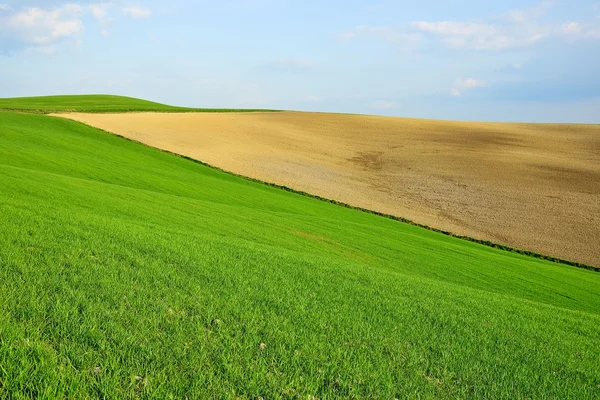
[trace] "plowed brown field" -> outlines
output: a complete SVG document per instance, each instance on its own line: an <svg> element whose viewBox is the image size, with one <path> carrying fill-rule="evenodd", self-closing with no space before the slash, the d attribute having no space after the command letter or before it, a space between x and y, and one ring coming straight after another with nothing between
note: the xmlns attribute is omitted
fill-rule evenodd
<svg viewBox="0 0 600 400"><path fill-rule="evenodd" d="M194 158L235 173L290 187L357 206L403 217L440 229L589 264L600 266L600 126L455 122L338 114L282 112L278 113L197 113L62 114L67 117L150 145Z"/></svg>

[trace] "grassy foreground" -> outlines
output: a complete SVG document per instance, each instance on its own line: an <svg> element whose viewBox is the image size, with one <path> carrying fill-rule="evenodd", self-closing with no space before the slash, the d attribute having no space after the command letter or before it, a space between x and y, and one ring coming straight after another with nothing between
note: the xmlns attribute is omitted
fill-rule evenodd
<svg viewBox="0 0 600 400"><path fill-rule="evenodd" d="M42 115L0 112L0 398L286 398L547 398L597 398L600 394L600 274L505 252L256 183L70 121Z"/></svg>
<svg viewBox="0 0 600 400"><path fill-rule="evenodd" d="M59 95L57 96L23 97L24 98L0 98L0 110L22 111L26 112L45 113L72 112L102 113L115 112L228 112L243 111L247 112L256 111L264 111L251 109L244 110L236 109L208 109L190 108L171 106L140 99L120 96L108 95Z"/></svg>

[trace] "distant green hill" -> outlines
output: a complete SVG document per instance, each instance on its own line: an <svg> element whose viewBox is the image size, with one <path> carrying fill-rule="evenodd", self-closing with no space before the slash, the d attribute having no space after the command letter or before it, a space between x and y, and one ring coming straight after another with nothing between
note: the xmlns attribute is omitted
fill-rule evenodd
<svg viewBox="0 0 600 400"><path fill-rule="evenodd" d="M506 398L591 399L600 396L600 273L579 269L502 251L246 180L177 156L153 149L69 120L42 115L0 112L0 398L310 398ZM105 110L104 105L90 102L86 109ZM17 108L18 103L3 102L6 108Z"/></svg>
<svg viewBox="0 0 600 400"><path fill-rule="evenodd" d="M148 112L152 111L157 112L222 112L245 111L264 111L253 109L246 110L236 109L203 109L179 107L171 106L139 99L127 97L110 95L62 95L58 96L25 97L19 98L0 98L0 110L23 111L41 113L76 112L88 112L93 113L116 112Z"/></svg>

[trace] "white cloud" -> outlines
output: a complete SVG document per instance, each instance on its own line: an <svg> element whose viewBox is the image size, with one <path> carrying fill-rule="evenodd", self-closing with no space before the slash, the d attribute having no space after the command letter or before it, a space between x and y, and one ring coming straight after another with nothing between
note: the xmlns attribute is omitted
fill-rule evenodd
<svg viewBox="0 0 600 400"><path fill-rule="evenodd" d="M582 33L583 29L582 24L578 22L569 22L564 24L561 28L561 32L564 34L569 35L579 35Z"/></svg>
<svg viewBox="0 0 600 400"><path fill-rule="evenodd" d="M487 36L496 34L497 30L493 25L480 23L460 22L443 21L439 22L416 21L410 24L411 27L421 31L432 33L438 35L445 36L466 37Z"/></svg>
<svg viewBox="0 0 600 400"><path fill-rule="evenodd" d="M86 16L93 17L98 23L100 33L105 36L109 35L109 28L115 21L110 12L116 10L120 1L112 1L98 2L88 1L86 6L70 3L48 8L36 7L26 7L16 10L5 4L0 4L0 38L13 50L23 51L27 54L37 52L48 54L55 54L59 43L65 42L76 47L80 45ZM151 15L151 10L139 7L128 7L123 9L123 13L134 18L144 18Z"/></svg>
<svg viewBox="0 0 600 400"><path fill-rule="evenodd" d="M572 39L595 38L600 38L600 27L596 24L592 24L579 21L571 21L563 23L545 22L542 19L548 10L554 5L555 1L546 1L535 7L524 10L513 10L501 16L489 18L489 22L451 22L447 21L435 22L429 22L421 21L412 23L411 27L438 37L442 45L451 49L494 51L508 50L532 46L547 38L568 37Z"/></svg>
<svg viewBox="0 0 600 400"><path fill-rule="evenodd" d="M84 26L81 17L83 10L80 6L73 4L68 4L61 7L49 10L37 8L28 8L21 11L4 17L0 16L0 34L17 40L27 45L40 46L50 46L62 40L76 37L83 32Z"/></svg>
<svg viewBox="0 0 600 400"><path fill-rule="evenodd" d="M397 44L407 50L412 50L432 47L424 45L437 43L443 47L451 50L486 51L505 51L525 48L533 46L548 38L593 39L600 38L600 22L588 23L577 21L562 23L551 21L544 21L543 17L554 3L550 0L530 9L514 10L499 16L492 16L481 20L465 21L431 21L421 20L395 27L385 26L358 26L352 31L339 34L337 37L344 40L357 39L363 37L376 38Z"/></svg>
<svg viewBox="0 0 600 400"><path fill-rule="evenodd" d="M146 18L150 17L152 15L152 11L146 8L138 7L125 7L123 10L124 13L129 16L133 18L139 19Z"/></svg>
<svg viewBox="0 0 600 400"><path fill-rule="evenodd" d="M346 41L352 39L356 37L356 33L352 32L343 32L335 35L334 34L334 38L342 41Z"/></svg>
<svg viewBox="0 0 600 400"><path fill-rule="evenodd" d="M108 28L114 23L115 19L111 17L110 18L109 9L113 8L113 3L100 3L89 6L89 10L98 23L101 29L100 31L103 36L108 36L110 32Z"/></svg>
<svg viewBox="0 0 600 400"><path fill-rule="evenodd" d="M450 94L455 97L460 97L461 95L461 93L459 89L455 87L454 87L450 89Z"/></svg>
<svg viewBox="0 0 600 400"><path fill-rule="evenodd" d="M92 14L96 19L101 20L105 19L107 17L108 13L106 9L106 5L91 5L90 8Z"/></svg>
<svg viewBox="0 0 600 400"><path fill-rule="evenodd" d="M526 23L537 20L544 16L549 9L557 2L555 1L545 1L538 5L538 6L523 10L513 10L499 17L499 19L518 24Z"/></svg>
<svg viewBox="0 0 600 400"><path fill-rule="evenodd" d="M482 87L486 85L482 82L478 80L471 78L467 78L461 83L465 86L464 87L469 88Z"/></svg>
<svg viewBox="0 0 600 400"><path fill-rule="evenodd" d="M587 24L579 22L573 21L565 23L557 30L558 34L571 39L600 39L600 24Z"/></svg>
<svg viewBox="0 0 600 400"><path fill-rule="evenodd" d="M450 94L455 97L460 97L466 90L488 86L486 83L480 80L469 77L465 79L456 79L453 86L450 90Z"/></svg>
<svg viewBox="0 0 600 400"><path fill-rule="evenodd" d="M438 38L442 46L452 49L462 49L488 51L497 51L530 46L549 35L548 28L540 27L536 24L515 23L501 24L444 21L434 22L418 21L410 24L410 27ZM523 15L518 18L513 16L514 20L524 21L527 17Z"/></svg>

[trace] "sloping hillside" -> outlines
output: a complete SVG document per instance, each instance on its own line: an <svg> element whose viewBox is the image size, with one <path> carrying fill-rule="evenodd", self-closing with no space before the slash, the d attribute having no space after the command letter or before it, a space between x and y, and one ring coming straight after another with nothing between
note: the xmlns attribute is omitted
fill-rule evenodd
<svg viewBox="0 0 600 400"><path fill-rule="evenodd" d="M384 398L423 397L450 398L592 398L599 393L600 274L492 249L419 228L245 180L74 122L49 116L0 112L0 397L117 398L297 398Z"/></svg>
<svg viewBox="0 0 600 400"><path fill-rule="evenodd" d="M239 174L279 184L365 208L402 217L439 229L574 261L600 266L600 126L576 125L476 123L333 114L280 112L274 113L210 114L161 114L69 115L69 117L144 143L191 157Z"/></svg>
<svg viewBox="0 0 600 400"><path fill-rule="evenodd" d="M207 108L189 108L172 106L135 98L111 95L58 95L54 96L25 97L19 98L0 98L0 110L20 111L42 113L46 114L54 112L77 112L96 113L119 112L193 112L204 112L261 111L259 110L239 110Z"/></svg>

